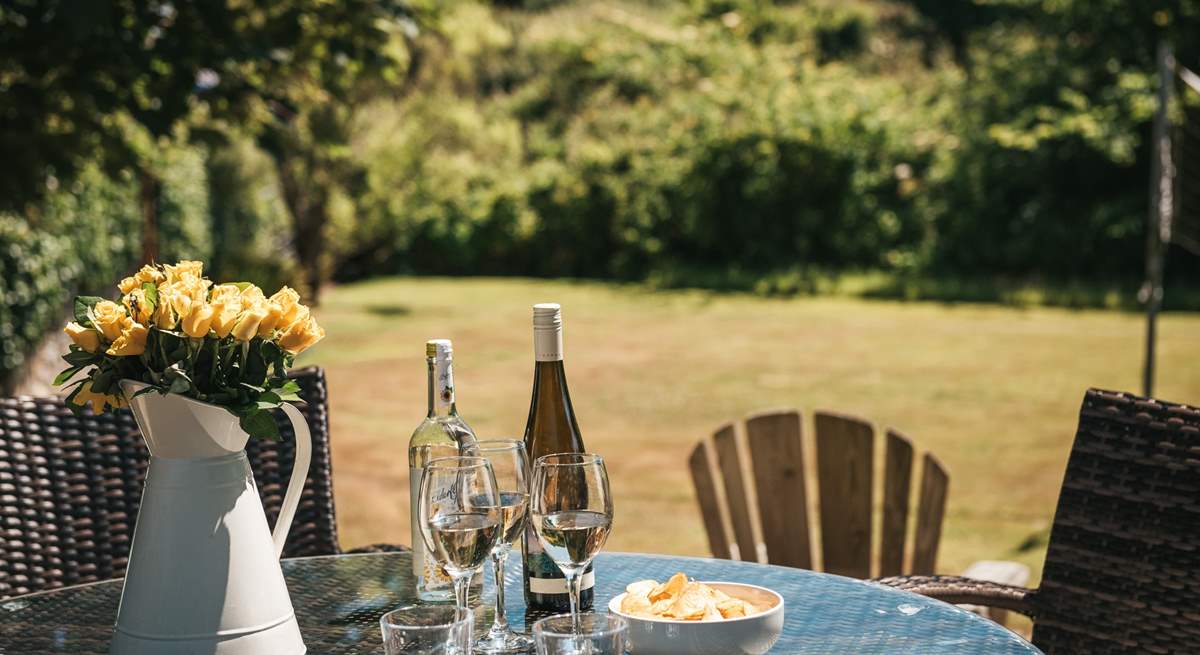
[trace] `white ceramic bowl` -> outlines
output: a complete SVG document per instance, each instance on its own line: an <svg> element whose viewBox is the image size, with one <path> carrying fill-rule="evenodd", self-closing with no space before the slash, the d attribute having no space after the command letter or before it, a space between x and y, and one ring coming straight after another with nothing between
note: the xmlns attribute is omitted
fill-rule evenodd
<svg viewBox="0 0 1200 655"><path fill-rule="evenodd" d="M669 619L655 619L630 615L620 611L620 605L626 594L622 593L609 602L609 611L626 619L629 624L629 652L634 655L761 655L770 650L782 633L784 618L784 599L777 593L764 587L730 582L702 582L731 596L769 607L766 611L751 616L715 621L689 621Z"/></svg>

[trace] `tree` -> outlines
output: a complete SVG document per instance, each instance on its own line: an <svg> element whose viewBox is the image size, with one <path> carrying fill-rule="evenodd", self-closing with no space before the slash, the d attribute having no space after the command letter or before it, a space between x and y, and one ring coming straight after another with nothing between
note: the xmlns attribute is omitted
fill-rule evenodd
<svg viewBox="0 0 1200 655"><path fill-rule="evenodd" d="M263 136L264 143L285 143L280 131L301 134L308 110L347 102L375 80L385 84L399 80L407 61L402 35L416 11L399 0L345 0L331 4L322 0L232 0L225 2L15 0L0 7L0 155L8 162L21 162L0 176L0 209L25 210L43 198L49 177L68 180L88 161L98 161L108 169L135 168L143 184L143 202L152 209L155 174L130 137L130 124L154 138L168 138L184 123L215 125ZM299 201L301 187L336 182L333 175L301 180L306 171L296 160L316 156L293 147L270 149L282 172L293 176L289 206L295 212L297 251L305 269L318 269L323 224L320 193L311 201Z"/></svg>

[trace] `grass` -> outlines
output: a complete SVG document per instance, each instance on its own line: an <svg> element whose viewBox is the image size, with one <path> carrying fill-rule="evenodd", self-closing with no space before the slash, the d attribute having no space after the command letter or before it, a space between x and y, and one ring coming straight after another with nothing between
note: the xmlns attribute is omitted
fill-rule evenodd
<svg viewBox="0 0 1200 655"><path fill-rule="evenodd" d="M481 436L521 435L526 418L532 373L530 304L556 300L564 305L566 363L575 405L587 447L607 455L618 515L608 549L704 555L707 549L685 459L695 442L727 420L764 408L794 406L810 414L817 407L855 413L908 434L920 449L934 451L951 474L950 499L938 569L952 574L976 559L1014 559L1031 565L1038 574L1082 394L1090 386L1136 391L1139 387L1144 323L1139 315L1122 312L812 297L785 300L695 291L650 291L647 287L514 279L391 278L333 288L318 314L330 337L301 361L326 366L330 379L339 524L345 546L409 541L406 443L426 409L423 341L435 337L454 338L460 410ZM1158 397L1179 401L1200 401L1200 314L1166 314L1160 322Z"/></svg>

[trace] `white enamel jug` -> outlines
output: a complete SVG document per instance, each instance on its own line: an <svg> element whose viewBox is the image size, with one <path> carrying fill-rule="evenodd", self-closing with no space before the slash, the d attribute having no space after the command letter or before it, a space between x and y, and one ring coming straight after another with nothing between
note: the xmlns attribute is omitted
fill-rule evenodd
<svg viewBox="0 0 1200 655"><path fill-rule="evenodd" d="M310 463L311 443L307 424L299 410L286 402L282 407L294 426L296 459L273 535L269 529L245 451L248 435L240 428L237 418L226 409L173 394L150 392L131 400L131 408L151 454L110 655L300 655L306 651L278 560L293 519ZM123 380L122 387L128 398L147 385Z"/></svg>

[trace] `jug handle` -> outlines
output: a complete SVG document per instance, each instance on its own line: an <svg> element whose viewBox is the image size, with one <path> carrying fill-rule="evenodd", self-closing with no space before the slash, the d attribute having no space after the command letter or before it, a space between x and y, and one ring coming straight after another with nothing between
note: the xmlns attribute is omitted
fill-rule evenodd
<svg viewBox="0 0 1200 655"><path fill-rule="evenodd" d="M302 413L292 404L285 402L279 405L291 422L295 436L295 457L288 487L286 491L280 512L274 527L272 538L274 543L276 559L280 557L299 503L302 490L307 477L311 459L311 438L308 425Z"/></svg>

